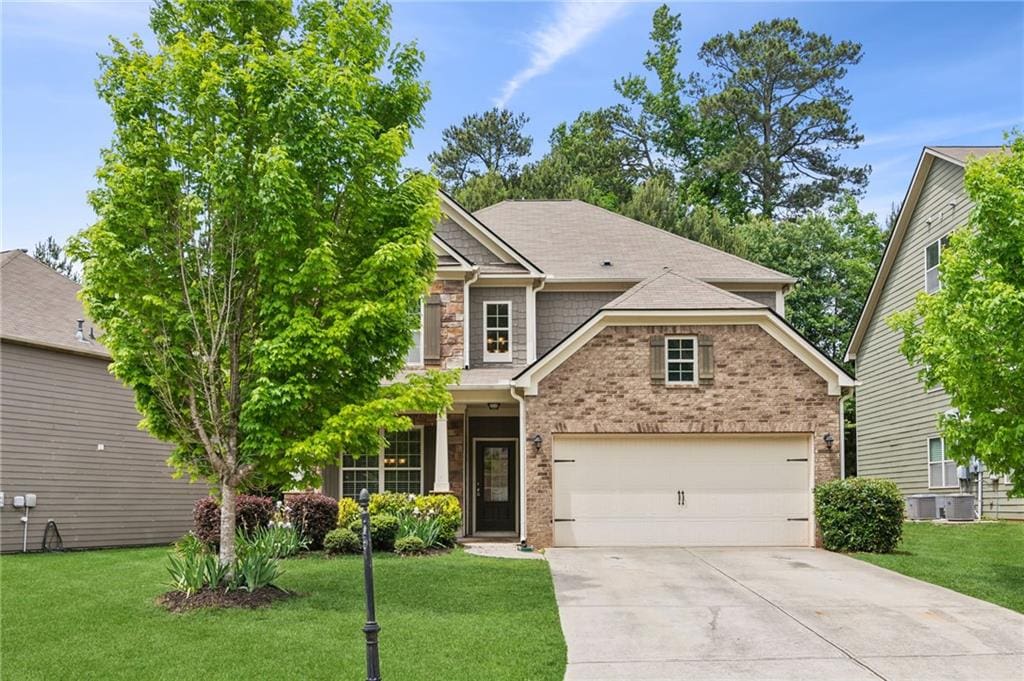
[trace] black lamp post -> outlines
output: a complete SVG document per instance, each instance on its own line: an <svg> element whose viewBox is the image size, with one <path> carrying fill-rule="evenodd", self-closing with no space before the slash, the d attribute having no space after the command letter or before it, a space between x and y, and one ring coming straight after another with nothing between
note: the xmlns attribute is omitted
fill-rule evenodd
<svg viewBox="0 0 1024 681"><path fill-rule="evenodd" d="M363 559L364 565L364 581L366 596L367 621L363 628L366 639L366 655L367 681L381 681L378 642L378 634L380 627L375 618L375 612L370 521L368 506L370 496L368 490L364 488L360 493L358 502L361 510Z"/></svg>

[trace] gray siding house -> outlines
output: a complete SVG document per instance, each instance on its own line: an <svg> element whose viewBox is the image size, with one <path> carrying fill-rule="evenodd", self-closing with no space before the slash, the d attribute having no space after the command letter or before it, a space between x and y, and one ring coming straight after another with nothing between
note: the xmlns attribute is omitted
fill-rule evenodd
<svg viewBox="0 0 1024 681"><path fill-rule="evenodd" d="M936 290L940 285L937 266L942 256L943 241L950 232L967 223L972 206L964 188L965 165L969 158L999 152L1000 147L928 147L924 149L850 345L846 359L855 361L857 380L857 467L859 476L889 478L896 482L904 494L978 492L975 481L960 481L955 462L950 460L936 426L940 415L950 408L949 398L943 389L926 390L917 377L919 367L910 365L898 348L903 337L888 326L887 320L893 313L910 308L919 292ZM1024 499L1008 499L1009 480L998 472L983 473L982 514L994 518L1024 519Z"/></svg>
<svg viewBox="0 0 1024 681"><path fill-rule="evenodd" d="M206 486L173 478L166 461L171 448L138 429L139 419L132 393L107 372L110 356L97 340L77 298L78 285L18 250L0 253L0 491L4 496L0 515L0 550L7 552L40 549L47 520L55 520L66 548L83 548L170 543L190 528L193 501L207 493ZM24 534L23 511L13 507L15 496L36 495L37 507L30 509L27 538ZM78 320L82 320L82 339L77 338Z"/></svg>

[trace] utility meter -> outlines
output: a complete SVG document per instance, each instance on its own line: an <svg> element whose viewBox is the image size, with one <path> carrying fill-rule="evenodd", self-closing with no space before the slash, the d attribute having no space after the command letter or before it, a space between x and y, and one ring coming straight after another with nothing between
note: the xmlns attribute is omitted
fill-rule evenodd
<svg viewBox="0 0 1024 681"><path fill-rule="evenodd" d="M24 496L19 495L14 497L13 506L16 508L23 508L25 505L25 501Z"/></svg>
<svg viewBox="0 0 1024 681"><path fill-rule="evenodd" d="M36 494L25 494L25 506L29 508L36 507L37 501Z"/></svg>

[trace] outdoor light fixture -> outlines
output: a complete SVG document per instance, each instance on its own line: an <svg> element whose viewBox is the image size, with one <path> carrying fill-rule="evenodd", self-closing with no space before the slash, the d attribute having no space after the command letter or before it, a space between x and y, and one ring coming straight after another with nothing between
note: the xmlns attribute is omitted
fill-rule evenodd
<svg viewBox="0 0 1024 681"><path fill-rule="evenodd" d="M536 450L539 451L541 447L543 440L542 435L538 433L533 436L530 440Z"/></svg>
<svg viewBox="0 0 1024 681"><path fill-rule="evenodd" d="M823 439L828 449L832 451L834 440L834 438L831 433L824 433Z"/></svg>
<svg viewBox="0 0 1024 681"><path fill-rule="evenodd" d="M489 402L487 405L489 410L495 410L499 409L499 403L493 402Z"/></svg>

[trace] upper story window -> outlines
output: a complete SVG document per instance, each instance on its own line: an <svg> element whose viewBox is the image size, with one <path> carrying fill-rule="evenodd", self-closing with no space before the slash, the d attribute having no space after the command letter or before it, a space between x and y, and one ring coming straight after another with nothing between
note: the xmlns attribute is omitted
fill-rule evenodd
<svg viewBox="0 0 1024 681"><path fill-rule="evenodd" d="M666 360L665 364L667 384L696 384L698 380L696 363L697 337L666 337L665 344Z"/></svg>
<svg viewBox="0 0 1024 681"><path fill-rule="evenodd" d="M406 359L406 364L410 366L420 366L424 365L423 348L424 324L424 306L421 298L417 308L419 323L418 327L413 332L413 343L408 352Z"/></svg>
<svg viewBox="0 0 1024 681"><path fill-rule="evenodd" d="M957 474L957 465L955 460L946 458L943 438L939 437L928 438L928 488L952 488L959 487L959 482Z"/></svg>
<svg viewBox="0 0 1024 681"><path fill-rule="evenodd" d="M511 303L506 301L499 302L485 301L483 313L484 317L484 348L483 359L487 362L511 362Z"/></svg>
<svg viewBox="0 0 1024 681"><path fill-rule="evenodd" d="M948 234L927 245L926 250L926 259L925 282L926 291L930 294L938 291L941 287L939 276L939 265L941 258L942 251L947 247L949 240Z"/></svg>

